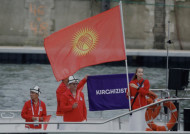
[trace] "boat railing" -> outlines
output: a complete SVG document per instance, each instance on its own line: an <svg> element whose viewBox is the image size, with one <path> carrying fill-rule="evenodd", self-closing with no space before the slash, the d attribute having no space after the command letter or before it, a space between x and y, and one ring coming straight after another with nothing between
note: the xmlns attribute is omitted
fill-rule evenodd
<svg viewBox="0 0 190 134"><path fill-rule="evenodd" d="M21 110L0 110L0 118L7 119L11 119L16 117L20 117ZM161 93L159 95L160 98L169 98L170 96L170 92L166 89L149 89L152 91ZM54 110L47 110L48 113L54 113L50 115L55 116L56 111ZM99 118L102 119L103 119L103 111L99 111ZM161 119L163 114L160 114L161 118L160 116Z"/></svg>
<svg viewBox="0 0 190 134"><path fill-rule="evenodd" d="M190 98L165 98L167 99L163 99L157 102L152 103L143 107L130 111L119 115L109 119L103 120L105 121L93 122L87 122L89 121L85 122L59 122L55 121L51 122L40 122L37 124L104 124L110 122L114 120L118 120L119 123L118 124L119 129L121 129L121 125L120 121L121 117L132 114L143 109L145 109L151 106L166 102L167 101L179 101L177 102L184 100L190 100ZM1 114L1 118L12 118L15 115L12 113L17 112L22 112L19 110L0 110ZM33 124L33 122L28 122L20 121L18 122L0 122L0 125L11 124ZM178 131L180 128L180 116L178 116ZM5 113L6 112L10 112L10 117L8 115L8 117L4 115ZM51 112L55 112L56 111L50 110ZM179 114L179 109L178 112Z"/></svg>
<svg viewBox="0 0 190 134"><path fill-rule="evenodd" d="M15 117L15 114L13 113L18 113L22 111L20 110L0 110L1 114L0 115L1 118L11 118ZM156 92L160 92L160 93L159 97L162 98L169 98L170 96L170 92L166 89L149 89L152 91ZM99 111L100 115L100 118L104 118L103 117L102 111ZM12 116L8 116L8 117L4 115L6 115L5 112L9 112L10 115L12 115ZM55 110L46 110L49 112L54 112L55 114Z"/></svg>
<svg viewBox="0 0 190 134"><path fill-rule="evenodd" d="M170 93L168 89L151 89L149 90L154 91L158 92L156 91L160 92L160 98L164 98L162 97L169 98L170 97ZM164 94L164 95L163 96L163 94Z"/></svg>

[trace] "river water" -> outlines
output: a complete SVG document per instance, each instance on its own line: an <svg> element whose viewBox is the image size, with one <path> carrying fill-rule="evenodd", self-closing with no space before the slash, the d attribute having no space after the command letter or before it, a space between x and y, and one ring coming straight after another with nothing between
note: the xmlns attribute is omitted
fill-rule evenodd
<svg viewBox="0 0 190 134"><path fill-rule="evenodd" d="M7 64L0 64L0 110L21 110L25 102L30 98L29 93L29 89L35 85L37 85L41 88L41 92L40 99L46 103L47 110L56 110L57 105L56 98L56 90L60 83L56 81L54 76L50 65L34 64L29 65ZM86 75L90 75L113 74L117 74L126 73L126 68L123 66L110 66L101 65L97 66L93 66L84 68L78 71L75 76L81 79ZM166 70L162 68L148 68L144 67L144 79L149 79L150 83L152 89L156 88L165 89L166 87ZM127 111L125 110L114 110L112 111L104 112L103 116L108 117L113 117L113 116ZM88 117L94 117L99 116L99 112L92 112L88 111ZM88 106L88 102L87 89L85 84L83 91L85 95L87 108ZM128 67L128 72L134 74L136 67ZM190 107L188 102L184 103L185 107Z"/></svg>

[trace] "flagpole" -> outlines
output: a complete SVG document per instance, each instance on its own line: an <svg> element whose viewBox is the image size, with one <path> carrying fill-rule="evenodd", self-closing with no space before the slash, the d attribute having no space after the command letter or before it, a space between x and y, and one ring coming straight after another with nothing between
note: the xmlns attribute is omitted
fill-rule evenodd
<svg viewBox="0 0 190 134"><path fill-rule="evenodd" d="M125 53L127 57L126 49L125 36L124 27L123 14L122 5L122 1L120 0L119 4L120 8L120 12L122 25L123 37L125 52ZM128 91L130 94L129 83L128 70L127 60L126 58L125 63L126 70L127 84ZM132 97L128 96L129 100L129 109L131 112L131 98Z"/></svg>

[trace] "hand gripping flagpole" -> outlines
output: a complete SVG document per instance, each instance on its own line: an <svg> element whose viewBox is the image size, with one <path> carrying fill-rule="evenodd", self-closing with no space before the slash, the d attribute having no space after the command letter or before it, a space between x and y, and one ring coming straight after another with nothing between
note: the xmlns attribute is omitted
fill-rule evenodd
<svg viewBox="0 0 190 134"><path fill-rule="evenodd" d="M126 57L127 56L126 51L125 35L124 28L123 14L122 5L122 1L120 0L119 4L120 8L121 21L122 25L123 37L124 46L125 50ZM128 70L127 59L125 60L126 70L127 84L127 86L129 94L130 94L129 83ZM131 112L131 98L129 95L128 99L129 97L129 109Z"/></svg>

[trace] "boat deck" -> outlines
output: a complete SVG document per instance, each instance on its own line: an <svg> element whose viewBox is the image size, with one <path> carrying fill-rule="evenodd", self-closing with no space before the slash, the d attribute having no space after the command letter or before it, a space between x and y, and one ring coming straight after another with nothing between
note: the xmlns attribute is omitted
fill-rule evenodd
<svg viewBox="0 0 190 134"><path fill-rule="evenodd" d="M50 122L54 124L49 124L48 125L47 130L42 130L44 129L38 130L25 129L24 124L24 120L23 119L19 119L1 120L1 124L2 122L5 123L0 125L0 133L23 133L38 132L53 133L57 133L61 132L68 133L78 133L82 132L89 133L127 133L135 133L131 131L129 131L129 123L128 119L119 120L115 120L102 124L95 124L98 123L105 121L106 120L100 119L88 119L88 122L82 122L85 124L63 124L64 126L64 130L61 130L57 129L57 124L55 124L57 122L55 118L53 119L51 119ZM14 122L20 122L20 124L14 124ZM141 131L140 133L147 133L146 131L144 132ZM178 132L183 131L182 128L180 131L176 131ZM119 123L120 121L121 125L119 125ZM11 124L7 124L10 123L11 121ZM21 124L22 122L23 124Z"/></svg>
<svg viewBox="0 0 190 134"><path fill-rule="evenodd" d="M98 118L88 118L87 122L61 122L63 123L58 122L55 116L53 116L50 120L48 124L47 130L37 130L25 129L25 121L20 116L20 110L10 110L8 111L4 110L0 110L1 111L0 128L0 133L46 133L50 134L59 133L73 134L77 133L92 134L98 134L117 133L122 134L126 133L131 134L137 133L141 134L152 133L157 134L162 133L164 132L159 132L153 131L149 132L145 131L128 131L130 130L129 126L129 121L130 113L136 112L151 106L159 104L168 101L189 101L190 99L190 98L170 98L168 99L163 99L160 101L154 103L148 104L148 105L132 111L124 113L110 119ZM160 115L158 115L156 119L154 119L155 124L162 126L166 124L168 121L170 117L171 113L170 114L171 111L166 114L165 115L163 111L160 111ZM174 131L165 131L164 133L176 134L177 133L190 133L190 131L184 131L183 123L184 123L181 119L179 115L178 118L178 122L177 120L178 125L176 130ZM65 129L61 130L57 129L57 124L63 124ZM48 111L48 114L55 115L55 111ZM33 122L30 123L33 124ZM54 114L51 113L53 112ZM12 114L15 113L17 114Z"/></svg>

